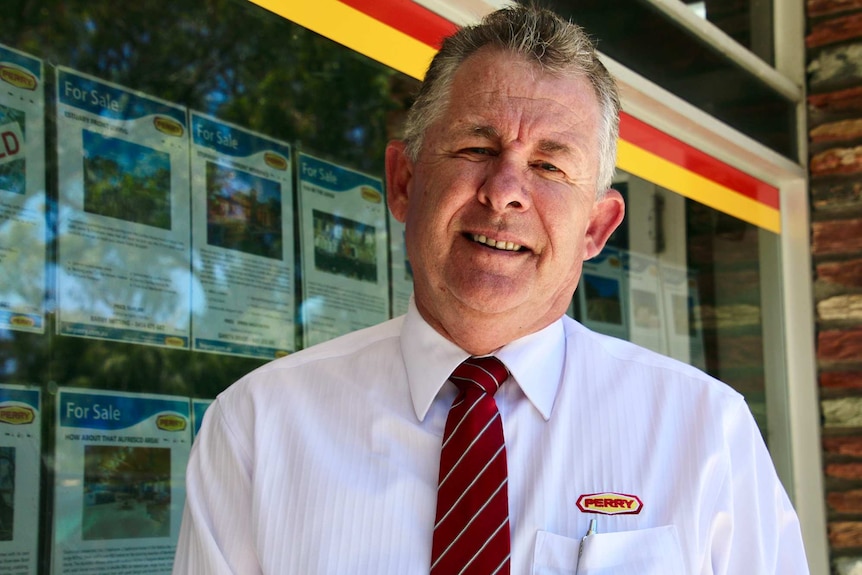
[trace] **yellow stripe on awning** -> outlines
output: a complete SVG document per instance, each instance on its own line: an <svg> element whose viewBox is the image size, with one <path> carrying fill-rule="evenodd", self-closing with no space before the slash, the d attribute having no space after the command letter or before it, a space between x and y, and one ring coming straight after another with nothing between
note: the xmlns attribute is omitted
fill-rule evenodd
<svg viewBox="0 0 862 575"><path fill-rule="evenodd" d="M617 167L695 201L777 234L781 231L780 213L778 210L745 196L623 140L618 140Z"/></svg>
<svg viewBox="0 0 862 575"><path fill-rule="evenodd" d="M423 78L428 65L436 52L433 48L383 23L336 0L249 0L266 9L317 33L412 77L419 79Z"/></svg>

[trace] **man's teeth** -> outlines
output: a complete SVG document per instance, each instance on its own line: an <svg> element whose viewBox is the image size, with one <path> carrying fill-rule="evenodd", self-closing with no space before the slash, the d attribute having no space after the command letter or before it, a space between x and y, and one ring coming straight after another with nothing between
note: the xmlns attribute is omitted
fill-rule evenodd
<svg viewBox="0 0 862 575"><path fill-rule="evenodd" d="M517 251L521 249L521 245L505 241L497 241L484 235L472 234L472 239L475 241L489 246L498 249L510 251Z"/></svg>

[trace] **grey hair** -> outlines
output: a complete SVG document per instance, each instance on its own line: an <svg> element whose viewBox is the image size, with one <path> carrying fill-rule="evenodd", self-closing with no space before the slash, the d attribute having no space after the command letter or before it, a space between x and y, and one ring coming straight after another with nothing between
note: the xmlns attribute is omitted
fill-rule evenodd
<svg viewBox="0 0 862 575"><path fill-rule="evenodd" d="M424 136L429 127L443 115L447 106L454 77L460 65L472 55L486 46L519 55L537 64L544 72L559 76L585 76L593 87L599 103L601 119L599 134L599 162L596 186L599 198L612 184L615 168L620 105L616 83L598 58L592 41L581 26L564 20L552 11L534 6L513 5L489 14L478 24L462 28L444 40L441 49L434 57L406 120L404 138L407 156L417 161Z"/></svg>

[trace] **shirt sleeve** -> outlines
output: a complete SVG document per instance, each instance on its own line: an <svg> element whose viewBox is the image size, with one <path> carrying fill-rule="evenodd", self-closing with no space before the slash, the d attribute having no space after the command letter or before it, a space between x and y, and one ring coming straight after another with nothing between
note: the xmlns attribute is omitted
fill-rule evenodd
<svg viewBox="0 0 862 575"><path fill-rule="evenodd" d="M207 410L202 426L192 449L186 475L186 500L172 575L252 575L262 573L257 557L252 521L251 458L247 449L228 425L221 402L218 398Z"/></svg>
<svg viewBox="0 0 862 575"><path fill-rule="evenodd" d="M718 509L712 524L712 569L705 572L721 575L748 573L763 575L808 575L809 571L803 545L799 520L779 479L760 432L746 404L741 401L735 412L730 414L725 426L729 462L728 471Z"/></svg>

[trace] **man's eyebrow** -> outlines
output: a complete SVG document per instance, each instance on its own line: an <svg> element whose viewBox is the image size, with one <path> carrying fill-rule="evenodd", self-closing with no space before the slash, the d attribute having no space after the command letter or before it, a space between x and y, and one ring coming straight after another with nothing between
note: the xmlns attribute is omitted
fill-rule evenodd
<svg viewBox="0 0 862 575"><path fill-rule="evenodd" d="M456 134L460 134L466 136L477 137L489 140L500 140L500 133L494 126L486 124L467 124L460 127L456 130ZM573 153L573 147L557 140L548 139L544 139L539 142L537 149L544 153L559 153L566 154Z"/></svg>
<svg viewBox="0 0 862 575"><path fill-rule="evenodd" d="M491 125L481 124L466 124L457 128L454 132L457 135L474 137L478 137L491 140L495 140L499 139L499 131Z"/></svg>
<svg viewBox="0 0 862 575"><path fill-rule="evenodd" d="M548 153L561 153L566 154L572 152L572 148L568 145L554 140L541 140L539 143L538 148L541 152Z"/></svg>

